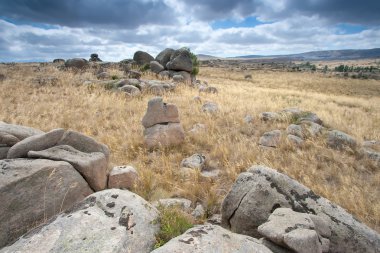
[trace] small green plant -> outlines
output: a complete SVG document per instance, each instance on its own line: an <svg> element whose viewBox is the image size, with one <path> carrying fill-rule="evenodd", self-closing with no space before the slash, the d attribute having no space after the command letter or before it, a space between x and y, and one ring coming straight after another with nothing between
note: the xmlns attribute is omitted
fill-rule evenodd
<svg viewBox="0 0 380 253"><path fill-rule="evenodd" d="M120 78L116 75L112 75L111 79L112 77L112 80L116 80Z"/></svg>
<svg viewBox="0 0 380 253"><path fill-rule="evenodd" d="M160 231L157 233L156 238L155 248L159 248L171 239L182 234L187 230L193 227L193 222L191 217L187 214L182 211L178 208L174 207L168 207L170 208L160 206L158 209L160 213L159 219L160 225Z"/></svg>

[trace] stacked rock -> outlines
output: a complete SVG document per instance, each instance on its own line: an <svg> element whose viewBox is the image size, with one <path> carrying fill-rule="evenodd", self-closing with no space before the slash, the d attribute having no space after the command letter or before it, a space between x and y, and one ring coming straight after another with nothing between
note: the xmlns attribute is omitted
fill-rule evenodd
<svg viewBox="0 0 380 253"><path fill-rule="evenodd" d="M148 148L173 146L181 144L184 140L184 131L180 123L179 115L178 110L176 105L164 103L162 97L156 97L149 100L148 105L147 111L142 120L142 123L145 129L144 132L144 142Z"/></svg>

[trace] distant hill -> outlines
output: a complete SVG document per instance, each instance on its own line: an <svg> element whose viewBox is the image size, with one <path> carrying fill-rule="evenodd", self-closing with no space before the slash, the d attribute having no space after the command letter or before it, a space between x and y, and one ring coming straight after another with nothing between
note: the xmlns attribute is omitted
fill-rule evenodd
<svg viewBox="0 0 380 253"><path fill-rule="evenodd" d="M282 55L268 55L264 56L256 55L250 55L231 57L234 58L252 59L257 58L287 58L293 60L351 60L369 58L376 58L380 57L380 48L375 48L373 49L360 49L338 50L314 51L296 54Z"/></svg>
<svg viewBox="0 0 380 253"><path fill-rule="evenodd" d="M195 55L197 56L198 60L207 60L220 59L220 57L210 56L212 55L200 54Z"/></svg>

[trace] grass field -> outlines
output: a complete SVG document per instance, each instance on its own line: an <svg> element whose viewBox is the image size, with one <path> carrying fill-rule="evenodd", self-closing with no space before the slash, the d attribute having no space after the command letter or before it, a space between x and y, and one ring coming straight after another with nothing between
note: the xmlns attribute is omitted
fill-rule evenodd
<svg viewBox="0 0 380 253"><path fill-rule="evenodd" d="M138 98L131 99L120 93L108 92L104 88L81 85L86 79L96 79L92 72L77 74L58 70L53 66L37 67L27 63L12 66L0 65L0 72L7 77L0 85L0 121L35 127L46 131L61 127L85 133L108 145L111 151L111 166L131 164L139 171L140 180L134 191L150 201L165 197L179 196L203 203L209 214L217 212L221 202L239 173L256 164L267 165L299 181L317 193L342 206L372 228L380 232L380 169L374 163L364 159L355 151L338 151L327 148L323 137L307 140L304 148L298 149L284 141L278 149L267 151L258 148L258 140L263 133L275 129L285 130L289 122L264 123L258 119L259 112L278 111L292 106L317 113L328 127L346 132L356 138L360 142L364 140L380 140L380 81L336 78L310 73L265 72L261 71L251 72L253 80L245 80L243 73L229 71L225 69L201 68L198 78L218 88L219 94L201 94L202 101L214 101L220 105L220 112L213 116L201 112L202 104L192 99L200 94L196 89L185 86L178 87L175 92L164 94L164 100L178 105L182 125L187 132L194 124L201 123L207 126L206 130L196 135L187 134L185 142L182 146L168 149L149 151L143 146L143 129L141 122L151 95L146 94ZM203 178L196 172L190 178L182 176L179 169L181 160L195 153L201 153L207 156L207 166L220 169L223 173L216 179ZM57 85L36 85L34 79L48 76L58 77ZM247 124L242 120L247 114L254 117L254 124ZM123 72L115 69L109 73L121 77ZM155 79L154 75L148 74L142 78Z"/></svg>

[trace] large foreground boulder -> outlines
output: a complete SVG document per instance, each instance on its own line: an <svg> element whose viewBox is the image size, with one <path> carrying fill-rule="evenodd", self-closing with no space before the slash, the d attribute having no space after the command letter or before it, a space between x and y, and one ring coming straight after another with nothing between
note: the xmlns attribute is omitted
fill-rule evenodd
<svg viewBox="0 0 380 253"><path fill-rule="evenodd" d="M60 215L49 223L29 232L12 245L1 250L0 253L23 252L53 253L98 252L107 253L122 252L130 252L147 253L152 251L155 241L155 235L159 229L159 223L157 222L158 212L154 207L137 195L131 192L124 190L112 189L95 193L76 205L69 211Z"/></svg>
<svg viewBox="0 0 380 253"><path fill-rule="evenodd" d="M267 248L257 239L246 236L233 233L219 226L213 225L198 225L188 230L183 234L170 240L170 241L163 246L151 252L154 253L206 253L204 252L213 253L225 252L242 253L272 253L272 251Z"/></svg>
<svg viewBox="0 0 380 253"><path fill-rule="evenodd" d="M27 159L0 160L0 244L0 248L10 243L29 230L38 225L45 222L53 216L61 211L66 210L93 192L84 179L69 163L61 161L55 161L40 159L35 160ZM34 250L33 252L39 252Z"/></svg>
<svg viewBox="0 0 380 253"><path fill-rule="evenodd" d="M330 246L330 252L350 253L359 252L375 253L380 247L380 235L365 225L361 223L348 213L342 208L332 203L328 200L315 194L309 189L296 181L270 168L259 166L254 166L246 172L240 174L234 184L231 190L227 195L222 204L222 225L227 228L235 232L259 238L258 227L267 221L271 213L277 208L282 207L286 207L298 212L314 214L328 221L331 229Z"/></svg>
<svg viewBox="0 0 380 253"><path fill-rule="evenodd" d="M90 186L93 190L98 191L105 189L107 185L107 162L105 157L103 153L99 152L95 152L89 153L82 152L70 146L66 145L59 145L45 150L39 151L28 151L28 158L42 158L59 161L65 161L71 164L86 180Z"/></svg>

